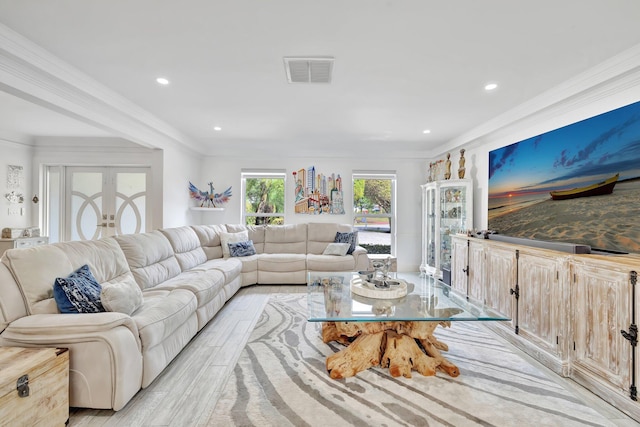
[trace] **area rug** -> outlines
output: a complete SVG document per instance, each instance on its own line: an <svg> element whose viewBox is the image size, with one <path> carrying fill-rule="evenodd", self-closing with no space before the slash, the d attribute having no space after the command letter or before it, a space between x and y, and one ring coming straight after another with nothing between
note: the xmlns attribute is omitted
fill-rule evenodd
<svg viewBox="0 0 640 427"><path fill-rule="evenodd" d="M494 426L608 426L612 424L538 369L511 350L498 338L475 322L454 322L451 328L437 328L436 337L450 346L445 356L459 367L461 374L455 379L439 371L436 376L425 377L414 371L412 378L394 378L384 369L375 367L345 380L330 380L325 367L325 358L343 348L337 343L324 344L320 337L320 324L306 322L306 294L280 294L271 296L218 402L211 420L225 426Z"/></svg>

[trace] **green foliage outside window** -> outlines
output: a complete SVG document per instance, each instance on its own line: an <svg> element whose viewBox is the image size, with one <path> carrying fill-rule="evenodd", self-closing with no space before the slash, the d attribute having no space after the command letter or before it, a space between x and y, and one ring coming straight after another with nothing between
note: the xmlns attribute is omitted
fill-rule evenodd
<svg viewBox="0 0 640 427"><path fill-rule="evenodd" d="M284 178L247 178L245 181L245 213L247 225L276 224L284 224L284 201L285 197ZM266 214L264 217L259 214Z"/></svg>
<svg viewBox="0 0 640 427"><path fill-rule="evenodd" d="M355 207L358 212L379 213L390 213L391 209L391 180L387 179L354 179L354 183L353 187Z"/></svg>
<svg viewBox="0 0 640 427"><path fill-rule="evenodd" d="M354 217L354 226L364 231L369 231L369 236L362 235L359 244L365 248L371 254L391 254L391 239L389 233L391 229L392 214L392 179L354 178L353 183ZM387 238L381 237L386 234ZM378 237L374 238L377 233Z"/></svg>

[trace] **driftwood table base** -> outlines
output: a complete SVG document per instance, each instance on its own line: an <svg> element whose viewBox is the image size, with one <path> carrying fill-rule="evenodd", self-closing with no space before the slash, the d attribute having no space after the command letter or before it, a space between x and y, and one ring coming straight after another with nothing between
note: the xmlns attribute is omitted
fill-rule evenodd
<svg viewBox="0 0 640 427"><path fill-rule="evenodd" d="M448 350L448 346L434 338L433 332L439 324L446 327L450 326L450 322L426 321L397 321L395 322L323 322L322 327L322 337L324 342L337 341L348 346L327 358L326 366L331 378L338 379L354 376L359 372L374 366L388 368L391 375L395 377L403 376L410 379L412 369L426 376L435 375L437 369L441 370L453 377L459 376L459 369L439 352Z"/></svg>

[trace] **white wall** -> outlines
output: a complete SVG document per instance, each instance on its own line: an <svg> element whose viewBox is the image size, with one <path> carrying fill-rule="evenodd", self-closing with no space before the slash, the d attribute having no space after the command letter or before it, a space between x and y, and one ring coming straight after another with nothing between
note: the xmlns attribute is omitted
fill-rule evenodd
<svg viewBox="0 0 640 427"><path fill-rule="evenodd" d="M284 153L279 156L275 154L272 158L232 157L223 158L215 157L207 157L202 159L202 174L193 184L203 188L207 182L212 181L217 190L223 190L232 185L233 196L223 212L193 212L194 219L204 224L241 223L241 171L251 169L274 169L285 170L287 174L286 183L285 220L288 224L312 222L326 222L353 223L352 188L352 172L357 171L394 171L397 175L397 210L396 233L398 269L402 271L418 271L421 258L421 192L420 185L426 182L427 162L423 159L377 159L332 157L328 158L291 158ZM328 174L335 173L342 177L346 215L323 215L313 216L294 213L294 188L293 171L314 166L319 173ZM190 204L195 206L195 200Z"/></svg>
<svg viewBox="0 0 640 427"><path fill-rule="evenodd" d="M163 154L164 158L162 170L163 188L163 228L175 227L184 225L199 224L200 217L197 212L190 211L191 201L188 190L188 182L198 178L200 174L201 169L207 166L206 162L202 162L202 156L193 154L181 148L165 148Z"/></svg>
<svg viewBox="0 0 640 427"><path fill-rule="evenodd" d="M0 228L23 228L31 226L37 226L37 206L31 202L34 195L32 177L33 164L32 166L33 147L0 138L0 192L1 196L0 209ZM9 165L23 166L23 183L21 187L15 191L23 194L24 198L24 203L20 204L12 204L4 196L10 191L7 187L7 171ZM9 207L21 207L22 215L9 214Z"/></svg>

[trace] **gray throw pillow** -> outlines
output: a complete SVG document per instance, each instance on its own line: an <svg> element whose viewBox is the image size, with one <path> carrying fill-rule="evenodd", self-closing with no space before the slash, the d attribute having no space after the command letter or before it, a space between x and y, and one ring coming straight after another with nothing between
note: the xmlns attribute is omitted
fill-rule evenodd
<svg viewBox="0 0 640 427"><path fill-rule="evenodd" d="M323 255L327 255L344 256L346 255L350 247L350 243L330 243L326 248L323 253Z"/></svg>
<svg viewBox="0 0 640 427"><path fill-rule="evenodd" d="M357 245L357 231L353 232L337 232L334 241L336 243L349 243L350 245L349 249L346 254L352 254L355 249Z"/></svg>

